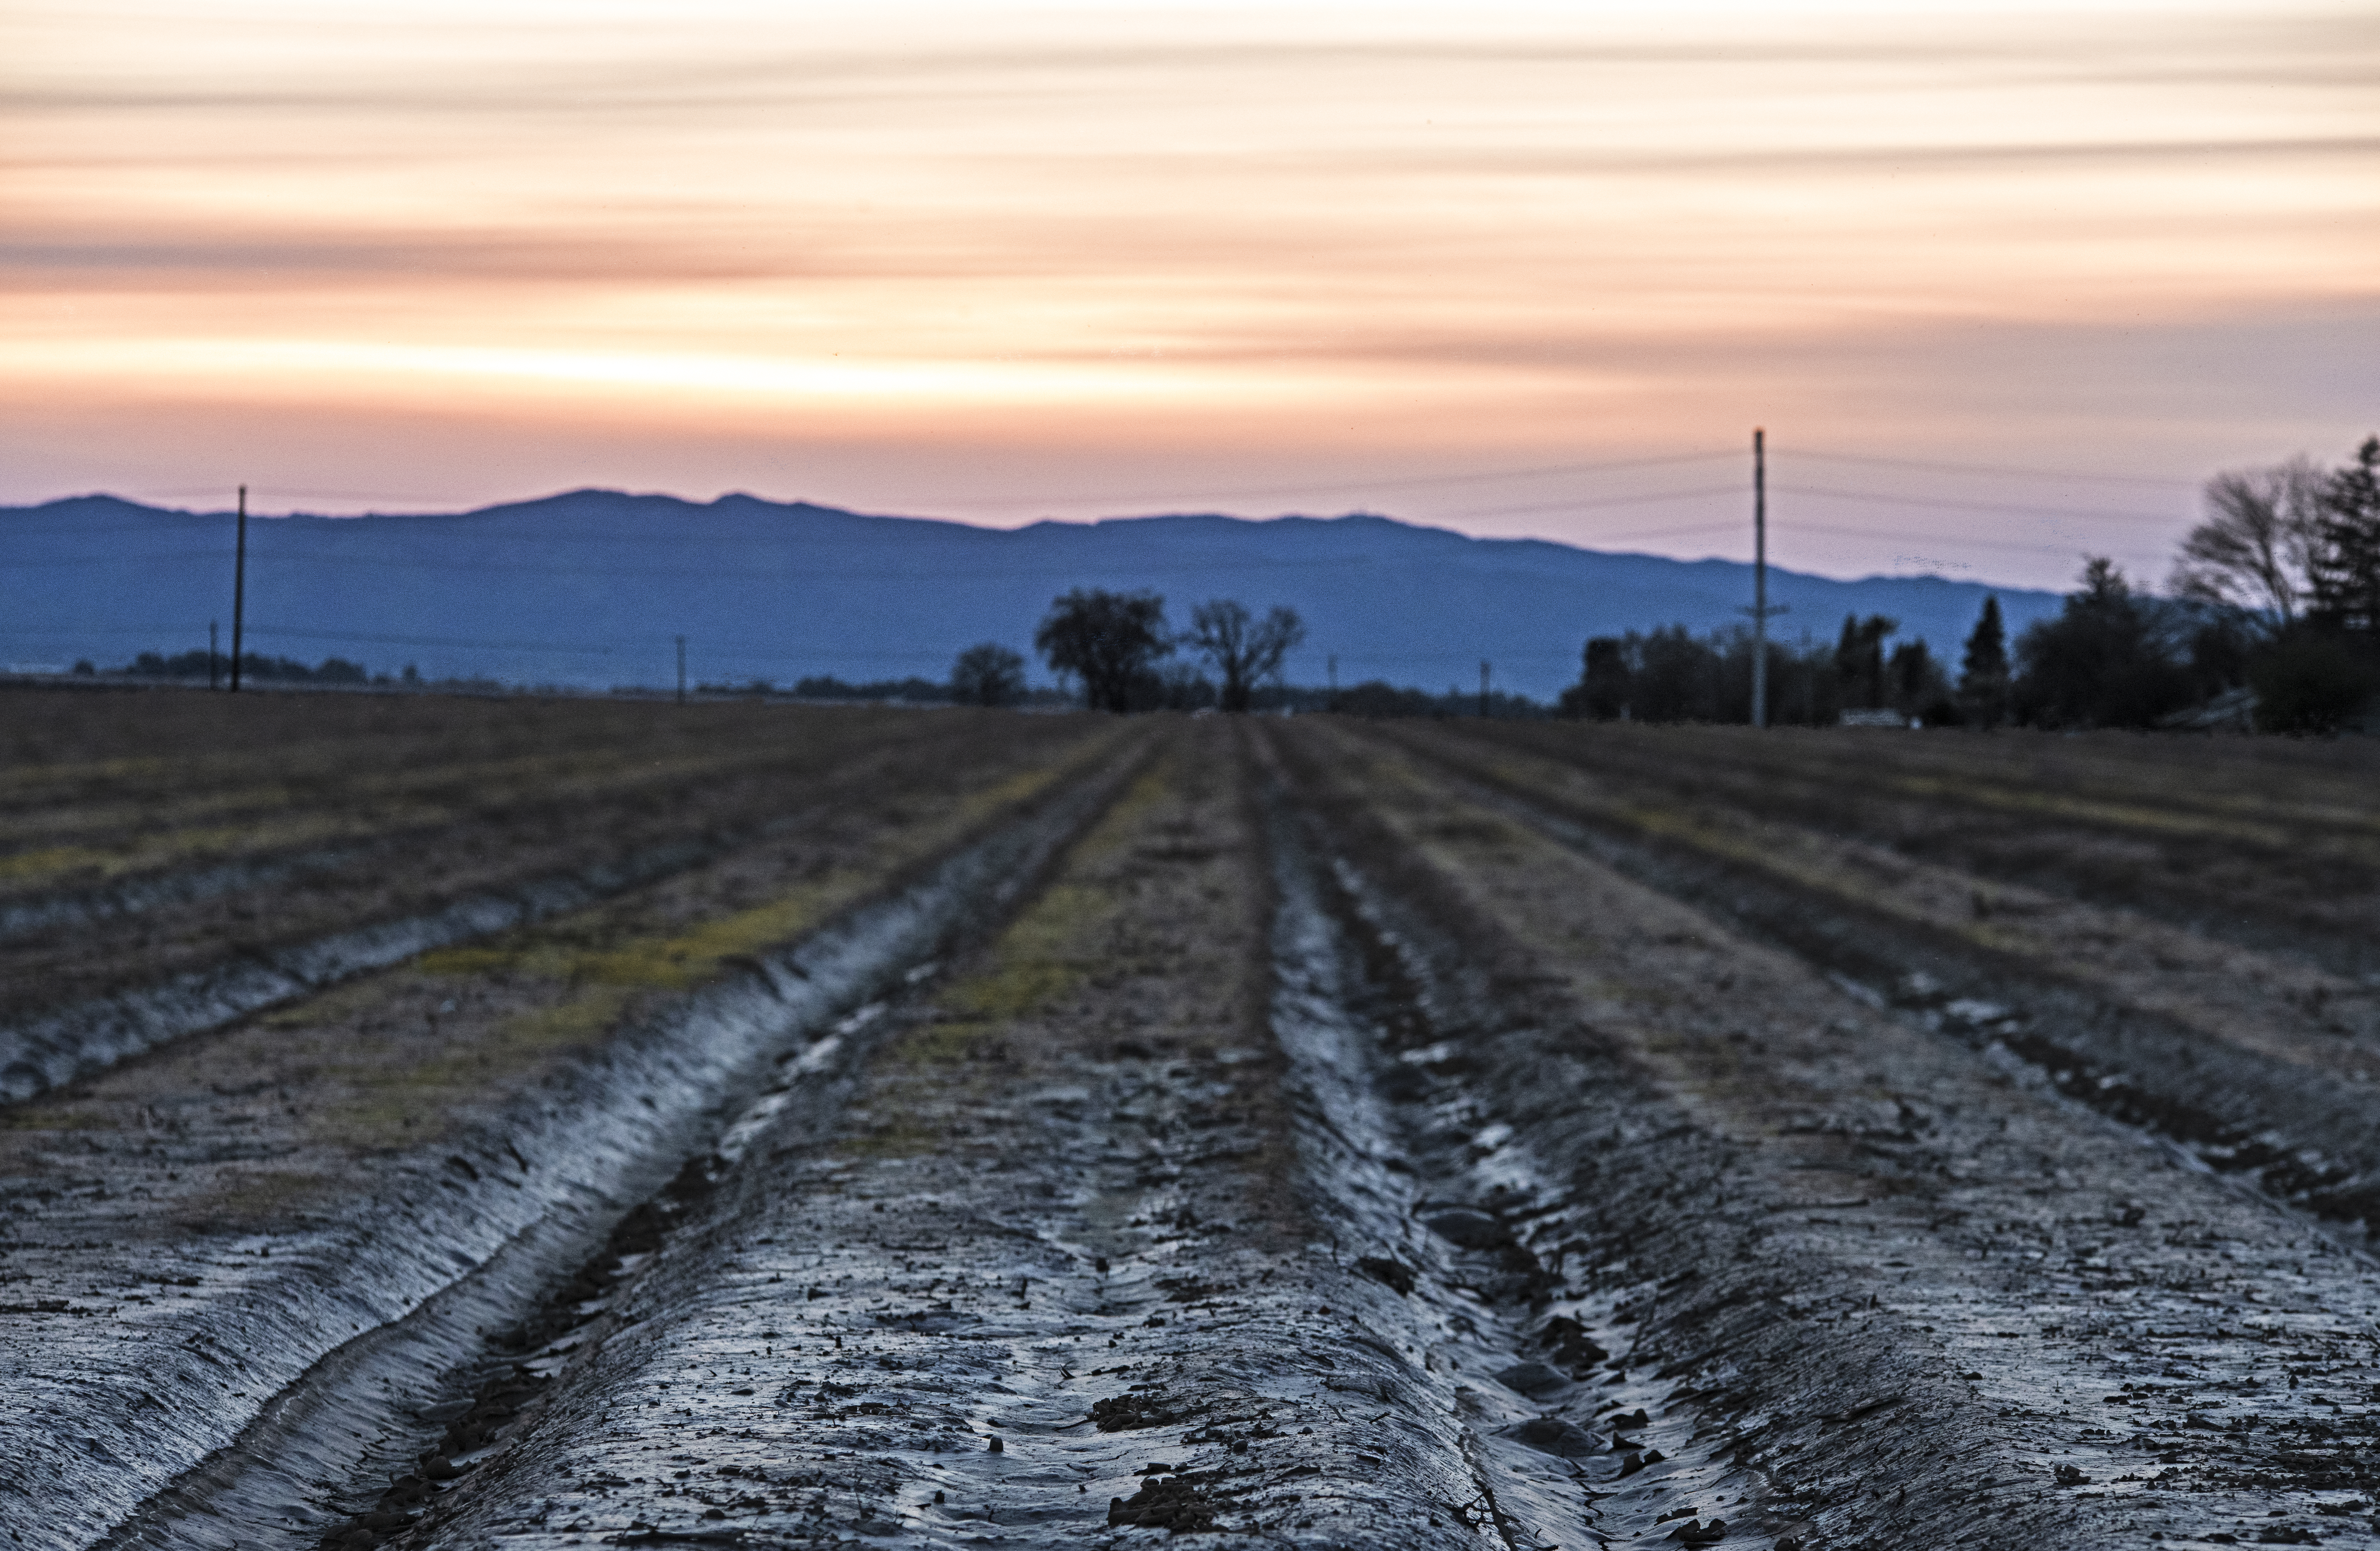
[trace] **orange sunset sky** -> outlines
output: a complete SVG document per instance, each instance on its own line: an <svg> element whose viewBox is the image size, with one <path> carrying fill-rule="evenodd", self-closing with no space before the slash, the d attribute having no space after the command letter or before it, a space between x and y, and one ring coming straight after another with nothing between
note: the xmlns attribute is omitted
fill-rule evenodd
<svg viewBox="0 0 2380 1551"><path fill-rule="evenodd" d="M2304 451L2335 464L2380 424L2380 6L2079 4L2025 15L2001 7L1275 4L1261 8L516 0L244 4L20 0L0 12L0 190L8 293L0 332L0 503L100 491L214 507L243 480L267 512L447 509L594 483L708 497L726 490L996 524L1167 510L1379 512L1466 530L1689 556L1749 556L1749 429L1769 428L1775 561L1837 575L1908 571L2062 586L2089 549L2158 580L2210 472Z"/></svg>

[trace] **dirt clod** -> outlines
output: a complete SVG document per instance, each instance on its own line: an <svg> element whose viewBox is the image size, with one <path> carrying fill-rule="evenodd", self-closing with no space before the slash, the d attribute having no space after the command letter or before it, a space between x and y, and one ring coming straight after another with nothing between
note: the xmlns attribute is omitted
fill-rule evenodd
<svg viewBox="0 0 2380 1551"><path fill-rule="evenodd" d="M1107 1521L1110 1527L1163 1528L1172 1534L1215 1530L1215 1504L1208 1496L1202 1478L1176 1475L1151 1479L1130 1499L1111 1498Z"/></svg>
<svg viewBox="0 0 2380 1551"><path fill-rule="evenodd" d="M1107 1433L1134 1430L1167 1424L1182 1420L1182 1416L1160 1395L1134 1394L1095 1401L1091 1408L1090 1417L1098 1431Z"/></svg>

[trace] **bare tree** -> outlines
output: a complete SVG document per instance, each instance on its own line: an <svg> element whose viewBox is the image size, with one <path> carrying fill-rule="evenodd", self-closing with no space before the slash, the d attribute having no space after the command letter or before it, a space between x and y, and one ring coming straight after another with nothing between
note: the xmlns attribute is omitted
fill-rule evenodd
<svg viewBox="0 0 2380 1551"><path fill-rule="evenodd" d="M1184 638L1184 642L1209 657L1221 678L1220 702L1223 711L1240 713L1247 711L1254 685L1279 673L1286 653L1304 639L1305 628L1295 611L1277 605L1260 620L1253 619L1245 606L1232 600L1215 600L1194 608L1192 629Z"/></svg>
<svg viewBox="0 0 2380 1551"><path fill-rule="evenodd" d="M1013 650L994 642L984 642L963 651L954 661L951 680L952 700L962 704L997 707L1014 703L1022 698L1026 688L1024 658Z"/></svg>
<svg viewBox="0 0 2380 1551"><path fill-rule="evenodd" d="M1035 644L1054 672L1082 676L1088 707L1121 713L1130 711L1135 683L1148 673L1151 662L1172 650L1164 629L1162 597L1151 592L1113 593L1099 590L1075 589L1057 599L1036 630Z"/></svg>
<svg viewBox="0 0 2380 1551"><path fill-rule="evenodd" d="M2183 544L2169 585L2179 595L2241 607L2264 616L2278 629L2293 624L2310 587L2310 560L2319 542L2325 476L2302 456L2283 465L2223 472L2208 482L2204 495L2212 516L2191 531Z"/></svg>

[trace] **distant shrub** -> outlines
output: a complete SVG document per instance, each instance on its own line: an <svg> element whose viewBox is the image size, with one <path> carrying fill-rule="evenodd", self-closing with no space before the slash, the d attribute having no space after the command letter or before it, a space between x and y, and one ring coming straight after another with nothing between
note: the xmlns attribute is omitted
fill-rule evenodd
<svg viewBox="0 0 2380 1551"><path fill-rule="evenodd" d="M2294 631L2258 654L2250 668L2250 680L2257 695L2256 725L2261 731L2299 735L2332 733L2357 715L2380 691L2380 671L2368 653L2338 631Z"/></svg>
<svg viewBox="0 0 2380 1551"><path fill-rule="evenodd" d="M248 653L241 658L242 678L247 680L344 684L370 683L370 676L363 666L332 655L314 667L290 658ZM227 653L212 656L205 650L193 650L169 656L152 651L140 653L128 665L112 672L131 677L157 678L207 678L212 671L219 678L228 678L230 661Z"/></svg>
<svg viewBox="0 0 2380 1551"><path fill-rule="evenodd" d="M1013 704L1022 700L1026 692L1025 660L1021 654L999 643L986 641L961 652L955 660L947 691L949 698L961 704L997 707Z"/></svg>
<svg viewBox="0 0 2380 1551"><path fill-rule="evenodd" d="M799 699L881 702L903 701L920 702L941 702L950 700L949 686L915 676L896 680L889 679L853 684L831 676L813 676L797 680L791 692Z"/></svg>

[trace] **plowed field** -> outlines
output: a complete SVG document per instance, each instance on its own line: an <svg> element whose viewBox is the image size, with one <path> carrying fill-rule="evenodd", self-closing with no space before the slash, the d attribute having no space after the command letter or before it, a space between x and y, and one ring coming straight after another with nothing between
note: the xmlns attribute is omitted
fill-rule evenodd
<svg viewBox="0 0 2380 1551"><path fill-rule="evenodd" d="M2380 757L2358 744L1202 717L1198 720L470 701L25 695L0 783L0 1525L31 1546L1126 1545L1189 1536L1320 1547L2380 1545L2380 1295L2368 1234L2380 1220Z"/></svg>

